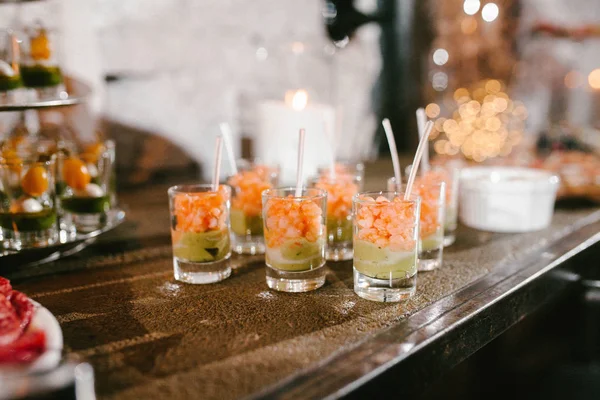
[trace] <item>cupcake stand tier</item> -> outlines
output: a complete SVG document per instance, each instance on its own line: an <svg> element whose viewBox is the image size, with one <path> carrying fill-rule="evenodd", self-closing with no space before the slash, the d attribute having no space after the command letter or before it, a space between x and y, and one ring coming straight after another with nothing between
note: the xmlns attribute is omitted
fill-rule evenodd
<svg viewBox="0 0 600 400"><path fill-rule="evenodd" d="M94 241L100 235L115 228L125 220L125 212L119 208L109 211L107 223L100 229L86 233L78 233L74 235L69 235L61 231L58 242L48 247L27 249L19 251L6 250L0 245L0 274L5 267L11 269L18 267L37 265L50 262L76 253L82 250ZM37 110L72 106L85 103L91 92L90 87L82 82L69 77L64 77L65 89L56 98L30 99L25 95L13 103L0 103L0 112L11 112L35 109Z"/></svg>

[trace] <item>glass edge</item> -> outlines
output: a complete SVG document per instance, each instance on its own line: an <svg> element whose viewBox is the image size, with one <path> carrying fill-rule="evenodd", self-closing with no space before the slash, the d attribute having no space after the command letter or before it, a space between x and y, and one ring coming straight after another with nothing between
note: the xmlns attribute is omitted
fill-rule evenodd
<svg viewBox="0 0 600 400"><path fill-rule="evenodd" d="M179 188L186 187L196 187L203 188L212 189L212 184L177 184L179 185L174 185L169 187L166 191L170 194L181 193L191 193L188 191L184 191ZM224 184L220 183L219 186L225 186L230 193L232 190L231 186L227 184ZM209 189L209 191L205 191L195 192L193 193L210 193L208 192L217 193Z"/></svg>
<svg viewBox="0 0 600 400"><path fill-rule="evenodd" d="M283 191L287 190L290 191L295 191L296 187L292 186L288 186L284 187L279 187L267 189L263 191L261 195L264 197L277 198L289 198L286 196L282 196L276 195L268 192ZM298 197L294 196L291 198L312 198L310 199L319 198L323 198L327 197L327 192L323 189L316 188L307 186L302 186L303 191L311 190L315 190L321 192L321 194L312 196L308 195Z"/></svg>
<svg viewBox="0 0 600 400"><path fill-rule="evenodd" d="M368 202L365 200L360 200L358 196L369 196L373 197L377 195L381 195L394 193L396 195L402 195L402 202L410 202L415 203L420 202L421 198L415 194L411 194L411 199L407 200L403 199L404 192L391 191L387 190L382 190L380 191L374 191L360 192L355 194L352 199L353 203L363 204Z"/></svg>

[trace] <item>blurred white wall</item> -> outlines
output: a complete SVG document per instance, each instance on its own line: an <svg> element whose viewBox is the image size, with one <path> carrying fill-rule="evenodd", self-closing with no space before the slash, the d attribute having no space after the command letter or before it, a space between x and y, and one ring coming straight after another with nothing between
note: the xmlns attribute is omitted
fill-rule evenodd
<svg viewBox="0 0 600 400"><path fill-rule="evenodd" d="M65 71L85 80L93 86L94 92L91 109L97 115L166 137L182 148L197 161L204 164L212 161L213 139L217 132L218 122L225 120L232 122L236 134L242 130L238 123L240 95L256 86L257 68L256 50L260 47L277 48L295 40L321 45L326 42L321 14L322 0L104 0L54 0L56 17L64 34L62 48ZM344 109L345 131L372 133L376 125L370 107L371 90L380 68L378 45L379 27L371 26L361 29L355 40L338 54L336 65L336 87ZM370 143L354 143L355 139L345 141L340 149L343 157L359 148L369 150ZM11 19L5 5L0 10L0 25ZM375 0L361 0L359 5L366 10L373 9ZM120 76L124 79L105 85L104 75ZM260 73L277 74L277 69ZM35 14L33 10L21 14Z"/></svg>

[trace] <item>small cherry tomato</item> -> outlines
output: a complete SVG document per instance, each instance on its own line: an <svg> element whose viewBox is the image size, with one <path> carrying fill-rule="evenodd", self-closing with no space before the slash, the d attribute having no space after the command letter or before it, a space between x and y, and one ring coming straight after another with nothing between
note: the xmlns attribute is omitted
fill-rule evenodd
<svg viewBox="0 0 600 400"><path fill-rule="evenodd" d="M22 160L18 157L17 152L11 149L4 149L2 152L2 162L7 165L10 171L17 174L21 174L21 166Z"/></svg>
<svg viewBox="0 0 600 400"><path fill-rule="evenodd" d="M84 162L78 158L74 157L71 157L64 160L62 170L63 178L67 185L74 189L78 190L82 190L91 182L91 177L89 172Z"/></svg>
<svg viewBox="0 0 600 400"><path fill-rule="evenodd" d="M40 29L39 33L34 37L30 38L30 51L31 57L35 60L47 60L50 58L51 54L49 38L45 29Z"/></svg>
<svg viewBox="0 0 600 400"><path fill-rule="evenodd" d="M81 157L84 160L88 163L96 163L102 154L106 149L103 143L97 142L86 147Z"/></svg>
<svg viewBox="0 0 600 400"><path fill-rule="evenodd" d="M48 190L49 182L48 172L46 170L43 166L36 165L29 168L21 182L21 186L24 192L32 196L36 197L40 196Z"/></svg>

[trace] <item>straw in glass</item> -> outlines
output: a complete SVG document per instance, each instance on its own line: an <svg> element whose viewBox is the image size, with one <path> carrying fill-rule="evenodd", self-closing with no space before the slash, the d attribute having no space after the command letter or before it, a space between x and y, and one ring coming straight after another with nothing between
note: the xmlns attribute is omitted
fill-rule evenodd
<svg viewBox="0 0 600 400"><path fill-rule="evenodd" d="M416 175L422 156L424 152L424 148L428 145L428 139L433 127L433 122L428 121L425 126L423 135L420 141L413 161L406 189L404 199L408 201L410 198Z"/></svg>
<svg viewBox="0 0 600 400"><path fill-rule="evenodd" d="M394 137L392 128L389 119L385 118L382 122L382 125L386 134L387 139L391 154L392 158L394 173L395 178L397 185L401 185L401 172L398 154Z"/></svg>

